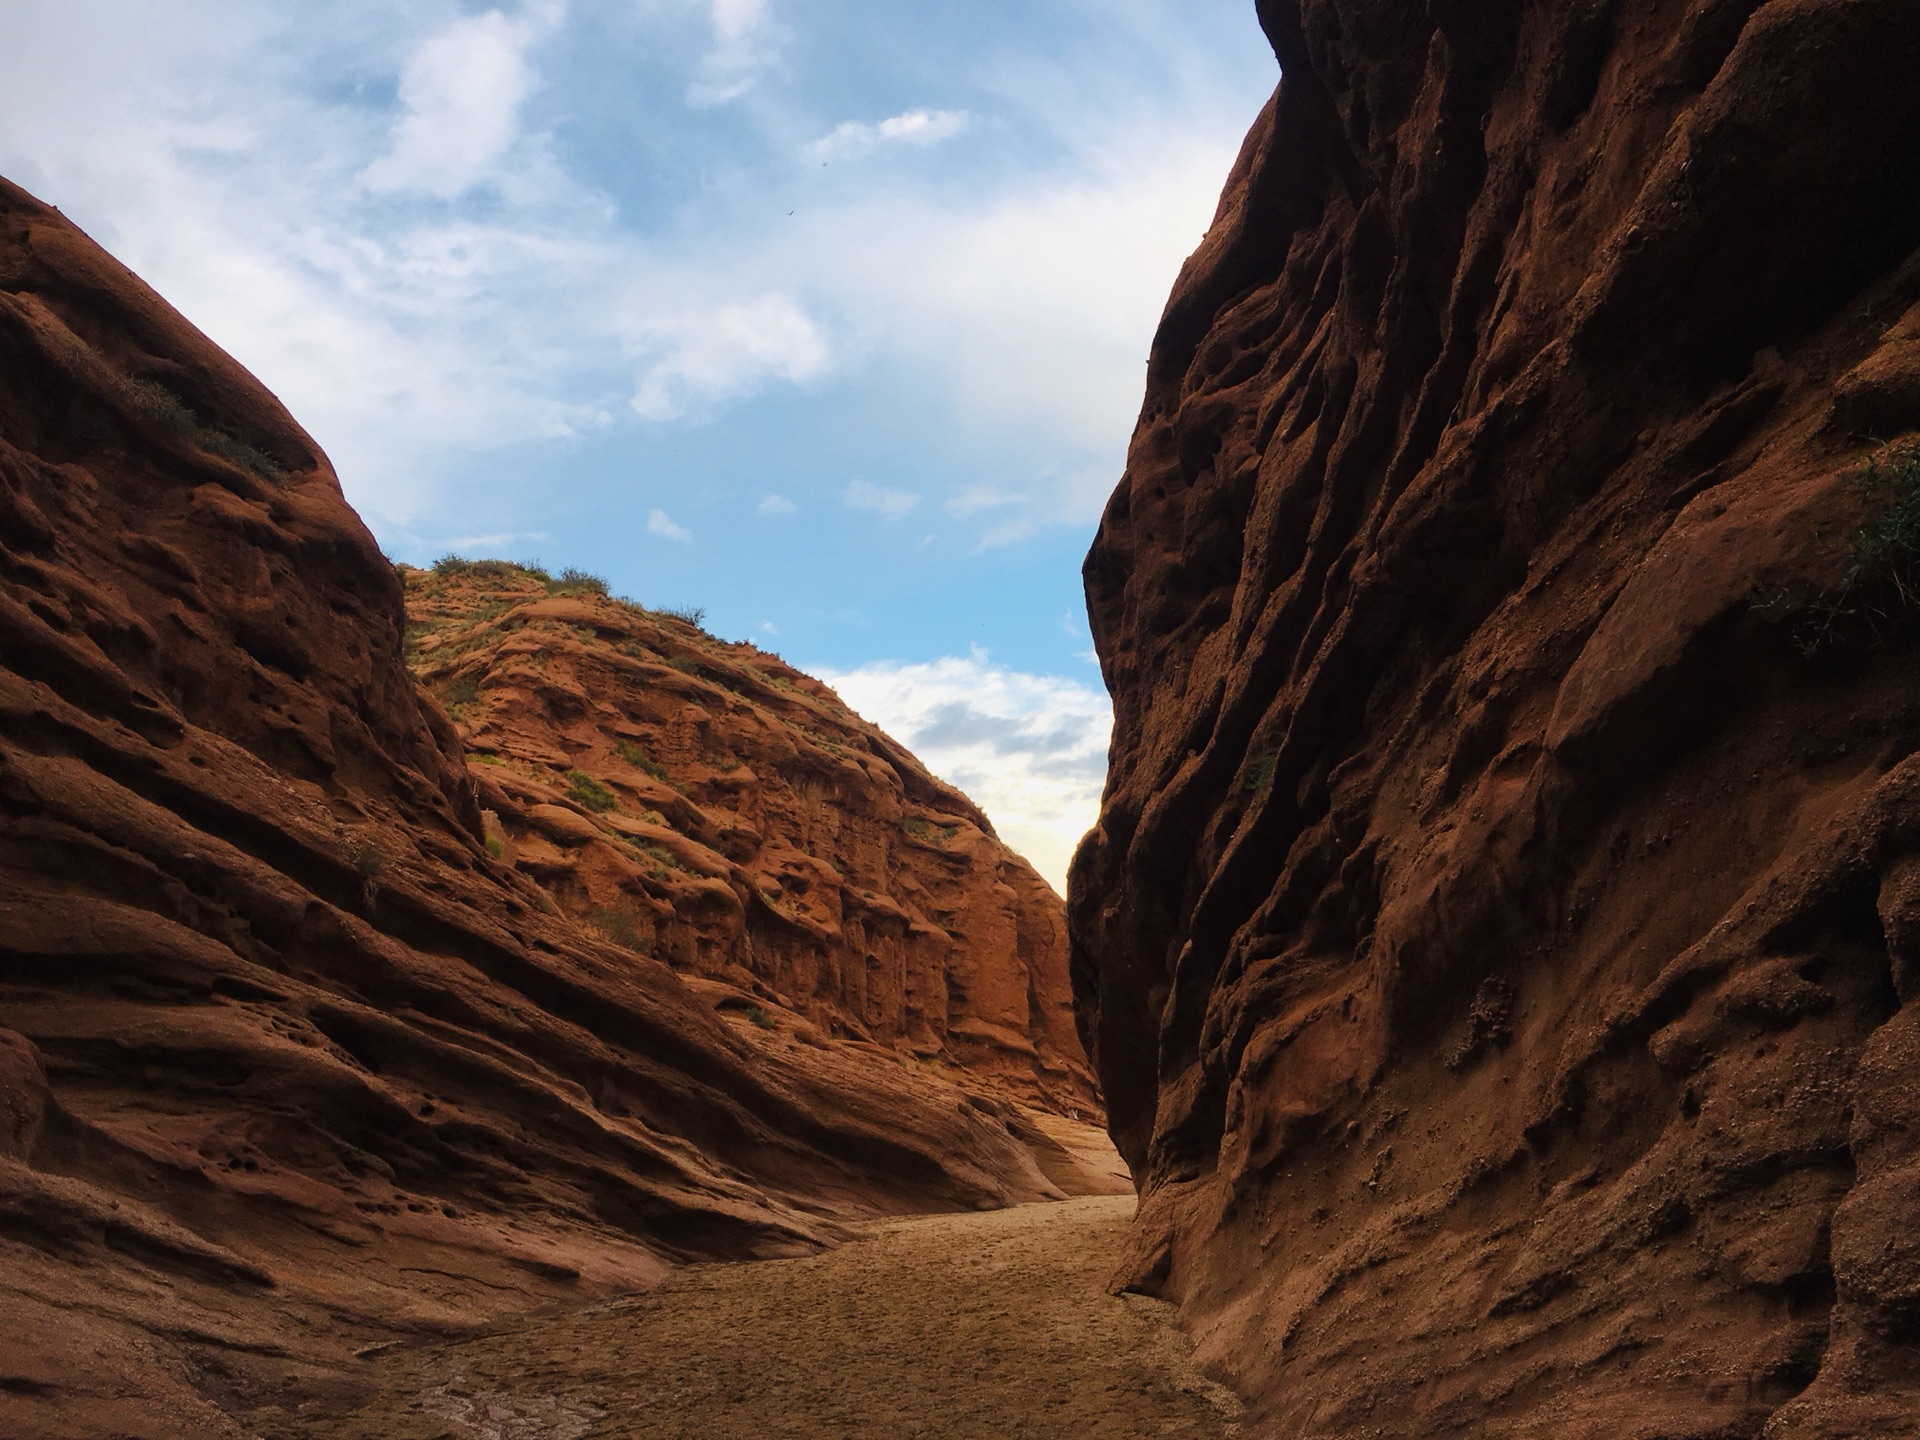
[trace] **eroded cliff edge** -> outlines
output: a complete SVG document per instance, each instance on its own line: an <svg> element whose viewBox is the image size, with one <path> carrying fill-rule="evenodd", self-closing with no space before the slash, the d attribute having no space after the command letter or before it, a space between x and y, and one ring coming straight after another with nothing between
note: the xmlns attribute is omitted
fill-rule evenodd
<svg viewBox="0 0 1920 1440"><path fill-rule="evenodd" d="M1920 424L1920 11L1897 0L1469 5L1273 0L1259 8L1285 77L1242 151L1211 232L1182 274L1156 341L1138 433L1084 569L1095 638L1117 710L1107 801L1070 878L1074 982L1115 1135L1145 1189L1131 1280L1182 1299L1210 1357L1254 1398L1267 1428L1306 1435L1896 1435L1920 1407L1920 682L1904 562L1861 541L1914 491L1899 442Z"/></svg>
<svg viewBox="0 0 1920 1440"><path fill-rule="evenodd" d="M822 1043L789 1016L766 1026L566 911L532 877L493 855L458 732L406 668L402 582L347 504L328 462L272 395L56 212L0 181L0 1432L12 1438L273 1434L275 1414L353 1389L353 1349L648 1284L674 1259L796 1253L831 1241L862 1215L987 1206L1057 1194L1071 1164L1007 1099L868 1045Z"/></svg>

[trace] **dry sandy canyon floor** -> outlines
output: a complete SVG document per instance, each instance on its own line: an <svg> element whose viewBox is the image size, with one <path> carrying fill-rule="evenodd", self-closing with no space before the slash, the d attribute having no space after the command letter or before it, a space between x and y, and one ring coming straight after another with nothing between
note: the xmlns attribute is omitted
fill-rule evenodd
<svg viewBox="0 0 1920 1440"><path fill-rule="evenodd" d="M1195 1371L1169 1304L1105 1292L1134 1204L1131 1194L876 1223L842 1248L803 1259L684 1267L651 1291L578 1312L529 1320L462 1343L389 1350L370 1357L360 1407L349 1413L246 1417L251 1429L277 1440L751 1440L791 1436L825 1440L1080 1440L1084 1437L1222 1437L1236 1434L1234 1400Z"/></svg>

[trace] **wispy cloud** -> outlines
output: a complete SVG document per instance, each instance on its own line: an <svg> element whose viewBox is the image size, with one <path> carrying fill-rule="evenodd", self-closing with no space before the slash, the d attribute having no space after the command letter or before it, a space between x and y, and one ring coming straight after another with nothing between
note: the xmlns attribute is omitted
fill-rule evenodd
<svg viewBox="0 0 1920 1440"><path fill-rule="evenodd" d="M949 657L926 663L877 663L849 670L818 672L853 708L907 745L934 772L963 790L990 816L1000 834L1062 893L1072 850L1097 817L1112 719L1107 696L1095 687L1063 677L1022 672L993 664L987 652L976 649L968 657Z"/></svg>
<svg viewBox="0 0 1920 1440"><path fill-rule="evenodd" d="M630 403L633 410L650 421L674 420L718 402L746 395L771 379L799 384L823 373L831 363L831 351L818 326L795 301L783 294L767 294L753 300L643 321L635 343L654 352L642 370Z"/></svg>
<svg viewBox="0 0 1920 1440"><path fill-rule="evenodd" d="M845 487L842 500L849 508L876 513L889 520L900 520L917 507L922 497L915 493L877 486L865 480L854 480Z"/></svg>
<svg viewBox="0 0 1920 1440"><path fill-rule="evenodd" d="M659 508L652 508L649 514L647 524L648 533L680 543L689 543L692 539L691 531L673 521L665 511Z"/></svg>
<svg viewBox="0 0 1920 1440"><path fill-rule="evenodd" d="M780 36L778 27L773 23L766 0L711 0L712 47L703 59L697 76L687 89L688 102L697 107L710 107L736 99L750 89L774 58Z"/></svg>
<svg viewBox="0 0 1920 1440"><path fill-rule="evenodd" d="M393 126L391 148L364 171L365 184L376 191L418 190L447 199L488 177L495 165L519 136L519 111L535 81L525 53L535 34L535 25L493 11L449 23L427 37L410 56L402 72L398 95L406 111Z"/></svg>
<svg viewBox="0 0 1920 1440"><path fill-rule="evenodd" d="M497 552L503 548L521 541L544 542L551 537L545 532L496 532L492 533L455 536L443 542L447 549L455 553L470 551Z"/></svg>
<svg viewBox="0 0 1920 1440"><path fill-rule="evenodd" d="M768 494L758 503L757 512L765 517L794 515L797 511L797 507L792 501L778 494Z"/></svg>
<svg viewBox="0 0 1920 1440"><path fill-rule="evenodd" d="M955 136L967 127L971 117L965 111L913 109L875 123L846 122L803 148L802 156L813 161L857 158L889 145L932 146Z"/></svg>

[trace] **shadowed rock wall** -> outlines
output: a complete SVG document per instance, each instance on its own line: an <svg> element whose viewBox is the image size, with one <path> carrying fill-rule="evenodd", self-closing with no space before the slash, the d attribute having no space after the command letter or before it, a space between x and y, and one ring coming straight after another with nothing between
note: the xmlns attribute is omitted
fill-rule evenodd
<svg viewBox="0 0 1920 1440"><path fill-rule="evenodd" d="M1899 0L1622 0L1575 4L1271 0L1260 11L1286 77L1244 146L1208 237L1182 273L1158 335L1130 460L1084 567L1094 635L1117 710L1108 794L1070 877L1074 986L1115 1135L1145 1191L1128 1279L1182 1300L1209 1357L1253 1396L1271 1433L1310 1435L1905 1435L1920 1405L1920 680L1907 553L1860 566L1859 530L1898 503L1899 440L1920 425L1920 9Z"/></svg>

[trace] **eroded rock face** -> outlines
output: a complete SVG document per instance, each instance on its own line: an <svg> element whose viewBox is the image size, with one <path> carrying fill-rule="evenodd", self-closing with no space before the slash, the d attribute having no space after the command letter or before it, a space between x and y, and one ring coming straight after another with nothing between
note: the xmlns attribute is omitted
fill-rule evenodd
<svg viewBox="0 0 1920 1440"><path fill-rule="evenodd" d="M271 1434L275 1407L353 1383L348 1350L380 1338L465 1328L508 1310L646 1284L673 1257L786 1254L833 1239L848 1216L998 1203L1059 1193L1041 1169L1064 1176L1014 1105L853 1047L810 1044L791 1017L764 1029L562 912L537 884L491 855L458 735L404 664L402 584L346 503L324 457L267 392L59 215L0 181L0 1432L10 1436Z"/></svg>
<svg viewBox="0 0 1920 1440"><path fill-rule="evenodd" d="M721 642L689 621L608 597L593 579L558 580L495 560L405 571L415 670L453 714L500 852L572 912L619 943L667 961L677 970L734 987L731 1009L773 1004L838 1039L875 1045L914 1064L955 1068L1045 1107L1091 1117L1099 1109L1072 1015L1062 903L1028 863L1003 846L980 811L886 735L848 710L828 687L749 644Z"/></svg>
<svg viewBox="0 0 1920 1440"><path fill-rule="evenodd" d="M1117 707L1112 772L1101 823L1075 860L1069 905L1076 989L1115 1135L1146 1190L1130 1279L1182 1299L1212 1358L1258 1401L1265 1433L1309 1435L1901 1435L1920 1409L1920 976L1913 951L1920 865L1920 646L1898 562L1855 566L1856 535L1903 492L1855 485L1870 460L1886 479L1920 413L1920 10L1896 0L1410 6L1385 0L1271 0L1260 11L1285 73L1164 316L1128 469L1085 565L1094 633Z"/></svg>

